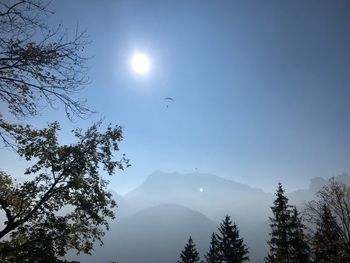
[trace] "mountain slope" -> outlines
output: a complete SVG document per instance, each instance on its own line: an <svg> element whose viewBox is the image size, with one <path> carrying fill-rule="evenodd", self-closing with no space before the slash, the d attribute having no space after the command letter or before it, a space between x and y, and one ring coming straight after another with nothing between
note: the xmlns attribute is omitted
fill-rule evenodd
<svg viewBox="0 0 350 263"><path fill-rule="evenodd" d="M172 263L176 261L190 234L202 255L208 249L210 236L212 232L216 230L216 224L201 213L192 210L181 206L169 204L165 204L145 209L131 216L116 221L111 224L111 228L104 239L105 246L101 247L97 247L92 256L80 256L79 259L83 262L110 262L113 260L124 263L137 263L135 262L150 263L160 262L163 263Z"/></svg>
<svg viewBox="0 0 350 263"><path fill-rule="evenodd" d="M262 223L265 219L261 215L267 216L273 198L272 194L265 193L259 189L252 188L246 185L227 180L214 175L197 173L189 174L168 173L156 172L147 178L145 182L133 191L124 196L125 199L134 211L164 203L170 203L182 205L198 211L204 214L215 221L221 220L226 214L230 214L238 221L246 222L251 220L255 221L260 218ZM259 201L259 205L257 207L257 201ZM204 190L201 193L200 189Z"/></svg>
<svg viewBox="0 0 350 263"><path fill-rule="evenodd" d="M237 223L241 234L250 249L250 257L252 263L262 262L267 253L267 241L270 230L268 217L271 213L270 208L275 197L273 194L265 193L261 190L221 178L214 175L197 173L191 174L165 173L157 172L148 177L146 181L133 191L123 197L113 193L119 206L116 211L117 217L116 221L111 222L111 229L104 238L105 246L97 248L91 257L78 257L83 262L110 262L115 259L122 263L154 263L159 262L164 263L177 261L180 251L191 234L202 256L208 248L210 235L214 231L226 214L230 215L233 221ZM313 199L316 193L323 185L327 184L327 180L322 178L316 178L311 180L309 188L287 193L291 205L301 205L306 201ZM350 184L350 176L343 174L335 179Z"/></svg>

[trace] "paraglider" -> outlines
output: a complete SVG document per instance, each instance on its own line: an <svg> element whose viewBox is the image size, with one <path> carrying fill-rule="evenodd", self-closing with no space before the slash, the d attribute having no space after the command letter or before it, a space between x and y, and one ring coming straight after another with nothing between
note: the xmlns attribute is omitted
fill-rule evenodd
<svg viewBox="0 0 350 263"><path fill-rule="evenodd" d="M162 100L165 100L167 102L166 106L168 109L169 105L168 103L170 102L174 102L176 101L172 98L170 97L166 97Z"/></svg>

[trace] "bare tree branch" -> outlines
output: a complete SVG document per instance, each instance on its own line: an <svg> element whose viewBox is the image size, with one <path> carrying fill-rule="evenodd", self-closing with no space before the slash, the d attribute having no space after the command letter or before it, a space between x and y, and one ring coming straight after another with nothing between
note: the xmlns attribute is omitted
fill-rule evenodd
<svg viewBox="0 0 350 263"><path fill-rule="evenodd" d="M49 14L48 2L40 0L25 0L16 2L4 0L0 2L0 98L7 106L10 112L16 116L22 118L36 114L46 105L53 106L62 104L69 118L84 117L93 112L84 105L84 101L71 97L89 82L87 74L88 68L86 64L89 58L84 56L84 49L89 43L86 33L77 31L71 40L67 31L60 25L53 30L47 27L44 17Z"/></svg>

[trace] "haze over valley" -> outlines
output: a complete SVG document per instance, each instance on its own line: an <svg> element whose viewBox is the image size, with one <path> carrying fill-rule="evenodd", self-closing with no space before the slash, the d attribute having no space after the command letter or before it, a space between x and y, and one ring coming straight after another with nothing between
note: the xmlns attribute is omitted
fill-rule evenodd
<svg viewBox="0 0 350 263"><path fill-rule="evenodd" d="M208 251L211 233L216 231L221 220L228 214L237 223L241 234L250 249L251 263L261 263L267 254L267 241L269 237L269 216L271 216L271 208L275 195L271 193L267 193L259 189L214 175L196 172L188 174L175 173L168 173L157 171L148 176L146 180L134 190L122 196L114 192L119 207L116 211L117 219L111 223L111 229L107 233L102 247L96 246L94 253L90 256L76 257L84 262L96 262L100 259L104 262L115 260L125 263L132 263L136 262L151 263L158 262L167 263L176 262L179 254L189 236L193 238L202 256ZM313 178L307 188L288 193L288 185L285 186L290 203L303 209L304 203L315 198L315 193L328 183L325 178ZM342 174L335 178L340 181L350 185L350 175Z"/></svg>

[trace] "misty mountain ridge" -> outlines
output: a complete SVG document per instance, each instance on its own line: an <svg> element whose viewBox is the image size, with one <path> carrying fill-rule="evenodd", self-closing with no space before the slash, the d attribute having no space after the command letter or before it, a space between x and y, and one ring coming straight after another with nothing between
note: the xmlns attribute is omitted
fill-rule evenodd
<svg viewBox="0 0 350 263"><path fill-rule="evenodd" d="M175 182L183 186L185 182L191 183L191 187L195 186L201 188L209 182L217 182L226 183L232 186L236 187L237 190L241 190L252 189L262 193L269 194L258 187L252 187L247 184L240 183L232 180L223 178L213 174L196 172L194 173L165 172L158 170L148 176L144 182L134 189L127 193L121 196L127 199L129 196L133 196L141 190L146 192L149 191L148 194L154 194L154 191L161 191L165 192L176 187L172 184ZM309 191L316 192L323 186L327 183L330 178L315 177L311 179L308 188L304 189L300 189L295 191L290 192L290 194L299 191ZM346 184L350 184L350 175L347 173L343 173L337 176L334 176L335 180ZM166 188L153 189L155 186L166 187ZM201 181L197 180L200 179Z"/></svg>
<svg viewBox="0 0 350 263"><path fill-rule="evenodd" d="M248 185L225 179L215 175L204 173L195 173L183 174L175 172L171 173L156 171L147 177L143 183L133 190L122 196L123 202L125 202L127 207L119 206L121 209L125 208L123 215L126 216L146 208L163 204L178 204L199 211L214 221L220 221L226 214L230 214L238 223L241 221L245 223L250 222L256 224L264 222L270 213L270 207L275 197L273 193L267 193L258 188L253 188ZM314 198L317 191L327 184L327 179L318 177L311 180L308 188L286 193L292 205L302 206L305 202ZM337 180L350 185L350 176L345 173L335 177Z"/></svg>
<svg viewBox="0 0 350 263"><path fill-rule="evenodd" d="M110 229L103 240L105 245L101 247L97 246L92 256L72 256L84 262L108 262L116 260L122 263L175 263L189 236L191 235L200 253L202 258L208 249L211 233L215 231L226 214L230 215L233 221L237 223L240 233L250 250L250 258L252 263L261 263L267 252L266 239L268 241L270 208L275 197L273 193L267 193L257 188L253 188L247 185L224 179L215 175L200 173L183 174L177 173L166 173L158 171L149 176L141 185L125 195L118 195L112 191L118 204L116 211L117 219L110 222ZM291 205L301 206L307 201L314 199L316 192L329 181L322 178L312 178L308 188L287 193ZM345 174L336 177L336 180L350 185L350 176Z"/></svg>
<svg viewBox="0 0 350 263"><path fill-rule="evenodd" d="M302 189L298 190L288 193L289 192L286 193L289 199L290 203L296 205L301 206L306 202L314 199L316 194L321 188L327 184L329 179L322 178L320 177L315 177L317 178L312 178L310 181L309 187L306 189ZM336 181L341 182L347 185L350 185L350 177L347 173L343 173L339 175L334 177Z"/></svg>
<svg viewBox="0 0 350 263"><path fill-rule="evenodd" d="M256 188L252 188L247 185L224 179L215 175L200 173L183 174L177 173L166 173L158 171L149 176L140 186L123 196L127 203L135 212L145 208L165 203L171 203L181 205L199 211L215 221L221 220L227 213L231 213L236 219L241 218L245 221L247 217L253 217L264 212L267 208L262 206L256 207L257 200L268 207L273 197L273 195Z"/></svg>

